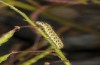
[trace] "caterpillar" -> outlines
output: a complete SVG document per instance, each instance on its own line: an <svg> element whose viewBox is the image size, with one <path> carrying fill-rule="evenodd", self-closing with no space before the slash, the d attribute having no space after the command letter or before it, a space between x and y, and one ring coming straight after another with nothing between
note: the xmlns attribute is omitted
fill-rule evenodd
<svg viewBox="0 0 100 65"><path fill-rule="evenodd" d="M61 40L58 36L54 31L50 25L44 22L37 21L36 24L41 27L42 27L42 28L45 33L54 43L53 45L57 48L61 49L61 47L62 49L64 45L63 44Z"/></svg>

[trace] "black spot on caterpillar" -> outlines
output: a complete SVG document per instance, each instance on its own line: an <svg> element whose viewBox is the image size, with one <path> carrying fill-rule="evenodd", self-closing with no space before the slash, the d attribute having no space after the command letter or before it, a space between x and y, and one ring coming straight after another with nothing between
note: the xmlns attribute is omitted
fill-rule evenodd
<svg viewBox="0 0 100 65"><path fill-rule="evenodd" d="M54 46L60 49L63 48L64 45L63 44L61 40L58 36L54 31L50 25L44 22L37 21L36 24L40 26L40 28L41 26L43 30L46 34L55 44L53 44Z"/></svg>

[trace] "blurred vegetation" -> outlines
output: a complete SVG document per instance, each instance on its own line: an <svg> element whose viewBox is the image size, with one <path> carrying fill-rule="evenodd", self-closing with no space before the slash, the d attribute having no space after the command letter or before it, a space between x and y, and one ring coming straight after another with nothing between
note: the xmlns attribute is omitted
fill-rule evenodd
<svg viewBox="0 0 100 65"><path fill-rule="evenodd" d="M95 50L95 49L99 50L100 48L100 36L99 38L100 32L100 0L54 0L56 1L50 0L2 0L14 6L20 10L24 12L28 15L30 19L34 21L34 22L38 20L43 21L47 21L45 22L50 23L57 33L60 34L61 38L63 38L64 44L65 45L64 49L62 49L71 61L73 61L74 58L72 53L74 53L73 49L74 50L85 50L83 49L90 50ZM46 43L48 42L43 39L41 39L41 35L38 34L33 28L29 27L27 27L28 25L23 18L11 9L5 5L1 3L0 4L0 30L1 28L0 35L1 35L10 30L15 26L22 26L22 28L20 31L16 32L14 36L10 39L10 41L6 40L8 41L8 45L4 44L4 46L1 46L1 50L5 50L0 52L0 55L13 51L22 51L18 53L17 53L14 58L11 57L11 58L6 61L1 64L3 65L7 65L7 64L11 65L14 64L18 65L23 63L25 61L31 59L41 52L35 53L26 52L28 51L37 50L35 51L47 49L48 44ZM58 56L57 55L50 52L46 52L44 56L51 54L51 56L49 57L49 56L45 59L49 59L57 58L56 60L58 60L58 58L54 55ZM7 51L3 48L6 48L7 46ZM38 60L34 62L31 63L36 63ZM24 27L23 26L27 26L26 27ZM45 60L48 61L50 60ZM13 62L9 62L10 61L11 61ZM13 61L11 60L13 59ZM43 62L45 62L44 60ZM73 65L75 65L74 63ZM24 30L26 31L23 31ZM37 44L38 43L40 44ZM53 57L51 58L50 57Z"/></svg>

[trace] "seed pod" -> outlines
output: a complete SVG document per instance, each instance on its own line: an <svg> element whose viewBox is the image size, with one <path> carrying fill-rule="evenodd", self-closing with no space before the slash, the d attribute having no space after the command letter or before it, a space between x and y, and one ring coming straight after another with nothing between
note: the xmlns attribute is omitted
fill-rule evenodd
<svg viewBox="0 0 100 65"><path fill-rule="evenodd" d="M0 46L4 43L6 42L13 36L17 29L21 29L20 28L19 26L14 26L16 27L12 30L4 34L0 37Z"/></svg>

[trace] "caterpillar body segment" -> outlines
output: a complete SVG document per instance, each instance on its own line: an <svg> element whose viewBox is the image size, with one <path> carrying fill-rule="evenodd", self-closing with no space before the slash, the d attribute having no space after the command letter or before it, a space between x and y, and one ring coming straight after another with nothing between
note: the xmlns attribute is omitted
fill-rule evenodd
<svg viewBox="0 0 100 65"><path fill-rule="evenodd" d="M54 31L50 25L44 22L37 21L36 24L40 26L40 28L41 26L43 30L46 34L55 44L53 44L54 46L60 49L63 48L64 45L63 44L61 40L58 36Z"/></svg>

